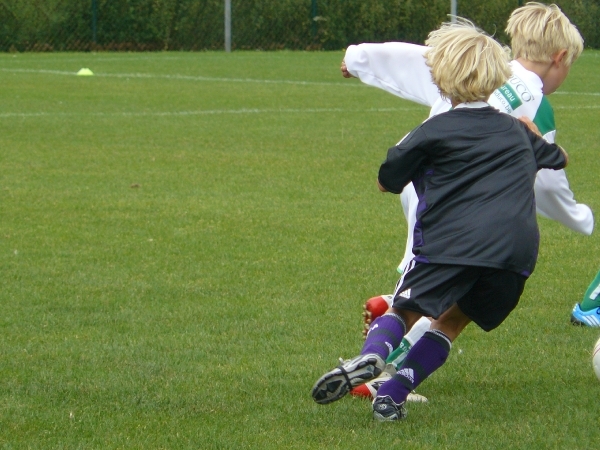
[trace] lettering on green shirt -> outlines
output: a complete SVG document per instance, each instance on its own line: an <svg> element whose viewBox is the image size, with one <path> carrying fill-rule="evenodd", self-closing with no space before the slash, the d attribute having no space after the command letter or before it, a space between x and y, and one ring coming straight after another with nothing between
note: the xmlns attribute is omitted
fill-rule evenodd
<svg viewBox="0 0 600 450"><path fill-rule="evenodd" d="M510 85L511 84L506 83L498 89L498 90L511 107L513 111L523 104L517 93Z"/></svg>

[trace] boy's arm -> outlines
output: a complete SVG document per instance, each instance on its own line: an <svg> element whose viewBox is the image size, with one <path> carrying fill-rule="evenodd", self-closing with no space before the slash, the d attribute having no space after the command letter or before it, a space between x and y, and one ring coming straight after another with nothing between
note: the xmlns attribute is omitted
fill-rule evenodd
<svg viewBox="0 0 600 450"><path fill-rule="evenodd" d="M520 121L526 125L528 129L540 138L544 139L538 127L532 120L525 116L521 116L523 117L519 117L519 121ZM561 147L555 144L563 155L565 160L565 164L562 168L566 167L568 164L568 155L566 151Z"/></svg>
<svg viewBox="0 0 600 450"><path fill-rule="evenodd" d="M564 170L542 170L537 173L535 185L536 208L538 213L543 216L557 221L562 224L575 231L589 236L593 231L594 227L594 217L590 208L586 204L577 203L571 190ZM525 117L521 117L520 120L527 125L529 129L540 136L541 134L537 126L530 120ZM561 147L556 145L563 156L565 162L563 167L568 164L568 153Z"/></svg>
<svg viewBox="0 0 600 450"><path fill-rule="evenodd" d="M390 192L396 194L400 194L404 188L411 180L414 175L427 156L423 149L428 147L419 126L407 135L403 139L400 143L388 150L387 157L380 168L378 178L378 187L381 192Z"/></svg>
<svg viewBox="0 0 600 450"><path fill-rule="evenodd" d="M366 44L352 45L347 48L344 60L342 64L342 73L346 78L350 75L358 78L366 84L380 88L399 97L431 107L440 97L438 89L432 82L430 70L425 61L424 54L429 47L399 42L391 42L380 44Z"/></svg>
<svg viewBox="0 0 600 450"><path fill-rule="evenodd" d="M559 150L562 152L565 159L565 167L568 166L569 161L569 157L568 154L565 149L560 146L558 146Z"/></svg>
<svg viewBox="0 0 600 450"><path fill-rule="evenodd" d="M380 180L377 180L377 184L380 191L384 193L387 192L389 192L384 188L386 187L383 187L379 181Z"/></svg>
<svg viewBox="0 0 600 450"><path fill-rule="evenodd" d="M591 209L586 205L576 202L563 169L557 170L555 169L567 166L568 158L567 152L561 146L546 143L543 139L534 146L534 152L537 148L538 166L556 170L540 170L535 180L535 196L537 212L543 216L557 221L577 232L587 235L591 235L594 228L594 216Z"/></svg>
<svg viewBox="0 0 600 450"><path fill-rule="evenodd" d="M529 117L525 116L522 116L518 118L518 120L525 124L529 130L533 132L535 134L540 137L543 137L538 127L537 126Z"/></svg>
<svg viewBox="0 0 600 450"><path fill-rule="evenodd" d="M541 169L550 169L559 170L565 168L568 162L568 155L564 149L556 144L547 142L544 138L541 137L539 131L537 133L531 129L526 121L522 119L520 119L526 126L526 131L532 146L537 163L538 170Z"/></svg>
<svg viewBox="0 0 600 450"><path fill-rule="evenodd" d="M594 216L591 209L587 205L577 202L564 170L554 170L542 169L537 173L535 184L536 207L538 214L558 222L576 232L589 236L594 230ZM547 142L554 142L555 128L553 111L545 96L536 108L530 108L533 102L526 103L514 111L514 115L525 113L532 121L535 117L543 128L539 130Z"/></svg>
<svg viewBox="0 0 600 450"><path fill-rule="evenodd" d="M594 217L592 211L587 205L577 202L570 188L569 183L564 170L543 170L538 171L536 179L535 187L536 206L538 214L556 221L577 232L585 235L589 235L593 232L594 226Z"/></svg>

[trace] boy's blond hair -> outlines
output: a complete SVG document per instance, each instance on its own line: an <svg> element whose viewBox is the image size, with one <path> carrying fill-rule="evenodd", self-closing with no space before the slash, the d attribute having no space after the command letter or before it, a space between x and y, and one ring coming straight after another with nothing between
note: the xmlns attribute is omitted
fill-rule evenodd
<svg viewBox="0 0 600 450"><path fill-rule="evenodd" d="M510 49L501 45L466 19L459 18L455 23L443 23L440 28L430 33L425 43L431 47L425 54L428 66L430 67L433 81L438 87L442 96L459 103L465 102L486 101L495 89L503 85L510 76L511 72L508 64L510 59Z"/></svg>
<svg viewBox="0 0 600 450"><path fill-rule="evenodd" d="M515 59L522 58L534 62L551 62L554 55L563 49L567 50L563 63L568 67L579 57L583 49L583 39L579 32L556 4L547 5L536 2L530 2L525 5L513 11L507 22L506 33L511 37L511 46Z"/></svg>

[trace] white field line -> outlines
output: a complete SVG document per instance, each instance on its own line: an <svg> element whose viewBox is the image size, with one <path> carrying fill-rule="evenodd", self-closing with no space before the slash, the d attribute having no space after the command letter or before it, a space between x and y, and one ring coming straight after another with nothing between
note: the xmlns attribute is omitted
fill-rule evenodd
<svg viewBox="0 0 600 450"><path fill-rule="evenodd" d="M243 78L234 78L212 77L198 76L175 74L157 74L135 73L95 73L94 76L99 77L121 78L156 79L166 79L196 81L215 82L248 83L273 84L285 84L305 86L331 86L360 87L366 85L349 82L320 82L293 80L276 80ZM77 76L76 72L53 70L40 69L36 70L32 69L14 69L0 68L1 71L15 73L25 73L57 75Z"/></svg>
<svg viewBox="0 0 600 450"><path fill-rule="evenodd" d="M167 79L197 81L218 82L245 83L279 84L304 85L310 86L312 85L335 86L368 87L364 84L344 82L323 82L292 80L273 80L263 79L241 78L211 77L174 74L158 74L136 73L94 73L98 77L129 78L152 79ZM18 69L0 68L2 72L23 73L32 73L73 76L77 76L76 72L40 69ZM578 92L556 91L554 95L600 96L600 92Z"/></svg>
<svg viewBox="0 0 600 450"><path fill-rule="evenodd" d="M156 61L160 62L164 61L185 60L186 56L167 56L161 55L159 59L151 55L147 56L132 56L129 53L126 57L110 56L101 56L97 53L90 53L85 56L77 57L78 56L53 58L51 53L46 53L47 57L37 61L50 61L53 63L72 63L82 64L81 67L87 67L88 64L92 64L98 62L119 62L142 61ZM19 54L12 55L10 54L0 54L0 61L17 61L21 58ZM138 55L143 55L142 53L138 53Z"/></svg>
<svg viewBox="0 0 600 450"><path fill-rule="evenodd" d="M276 114L308 114L331 113L350 113L354 114L379 113L388 113L418 111L424 111L423 107L414 106L416 107L394 108L381 108L359 109L335 108L311 108L299 109L289 108L255 109L249 108L213 110L177 111L135 112L79 112L75 113L63 112L38 112L20 113L16 112L0 113L0 118L25 118L48 117L80 117L84 116L91 117L170 117L228 115ZM600 105L589 105L587 106L560 106L553 108L559 110L576 110L587 109L589 110L600 109Z"/></svg>
<svg viewBox="0 0 600 450"><path fill-rule="evenodd" d="M156 61L187 60L194 57L192 51L183 55L178 55L176 52L169 55L162 54L157 57L152 53L134 53L122 54L118 56L108 56L104 53L88 53L83 56L72 56L64 57L64 54L55 59L56 54L46 53L47 58L55 62L74 62L83 63L83 61L90 62L111 62L115 61L119 62L142 61ZM600 58L600 52L593 52L584 51L579 58ZM8 60L18 58L20 54L0 54L0 60Z"/></svg>
<svg viewBox="0 0 600 450"><path fill-rule="evenodd" d="M600 104L596 104L597 105L572 106L553 106L553 109L558 110L568 110L589 109L600 109Z"/></svg>
<svg viewBox="0 0 600 450"><path fill-rule="evenodd" d="M590 92L592 93L586 92L588 93L578 92L558 91L551 95L571 95L590 96L600 96L600 93L596 92Z"/></svg>
<svg viewBox="0 0 600 450"><path fill-rule="evenodd" d="M415 111L424 107L415 105L415 107L395 108L378 108L349 110L341 108L315 108L299 109L289 108L255 109L249 108L213 110L177 111L151 112L104 112L82 113L41 112L19 113L0 113L0 117L4 118L17 117L21 118L51 116L82 116L82 115L103 117L142 117L220 115L225 114L271 114L276 113L283 114L344 112L345 113L370 113ZM284 80L274 80L223 78L180 75L165 75L134 73L126 74L95 74L99 77L158 79L175 79L196 81L250 83L281 84L306 85L344 86L367 86L362 84L339 82L319 82ZM0 71L15 73L34 73L67 76L76 76L76 72L54 70L14 69L0 68ZM599 109L600 105L589 105L587 106L555 106L554 109L562 110L581 109ZM600 96L600 93L561 92L555 94L567 95Z"/></svg>
<svg viewBox="0 0 600 450"><path fill-rule="evenodd" d="M49 112L13 113L0 113L0 118L8 118L61 117L79 117L83 116L98 117L154 117L177 116L199 116L222 115L231 114L235 115L252 114L305 114L328 113L378 113L399 112L418 111L424 108L415 107L397 108L382 108L360 109L334 108L314 108L296 109L292 108L252 109L251 108L214 110L178 111L148 112L91 112L87 113Z"/></svg>

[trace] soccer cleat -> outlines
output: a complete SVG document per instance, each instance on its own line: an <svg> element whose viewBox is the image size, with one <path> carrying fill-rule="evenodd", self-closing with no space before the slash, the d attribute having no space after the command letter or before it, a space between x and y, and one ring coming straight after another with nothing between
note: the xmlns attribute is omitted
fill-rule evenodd
<svg viewBox="0 0 600 450"><path fill-rule="evenodd" d="M311 393L314 400L320 404L327 404L339 400L344 396L353 388L377 377L381 374L385 367L385 362L379 355L373 354L367 354L358 356L350 360L344 360L340 358L340 365L322 376L315 384Z"/></svg>
<svg viewBox="0 0 600 450"><path fill-rule="evenodd" d="M371 297L363 306L363 328L362 332L365 339L372 321L381 316L390 308L393 302L393 295L380 295L382 296Z"/></svg>
<svg viewBox="0 0 600 450"><path fill-rule="evenodd" d="M350 391L350 395L354 397L358 397L365 398L372 400L376 397L377 392L380 386L391 378L391 376L388 372L384 371L380 376L372 380L365 383L354 388Z"/></svg>
<svg viewBox="0 0 600 450"><path fill-rule="evenodd" d="M412 392L408 394L406 401L408 402L419 403L424 403L428 402L428 398L420 394L418 394L414 391L412 391Z"/></svg>
<svg viewBox="0 0 600 450"><path fill-rule="evenodd" d="M571 315L570 320L573 325L578 325L590 327L600 327L600 307L594 308L589 311L582 311L579 304L576 304L573 309Z"/></svg>
<svg viewBox="0 0 600 450"><path fill-rule="evenodd" d="M373 407L373 419L380 422L385 422L402 420L408 415L405 406L405 401L399 404L395 403L390 396L386 395L387 396L378 396L374 399L372 407Z"/></svg>
<svg viewBox="0 0 600 450"><path fill-rule="evenodd" d="M386 370L378 377L368 382L354 388L350 391L350 395L354 397L366 398L370 400L374 399L380 386L393 376ZM427 397L419 394L413 391L414 392L409 393L406 402L412 402L423 403L428 402Z"/></svg>

